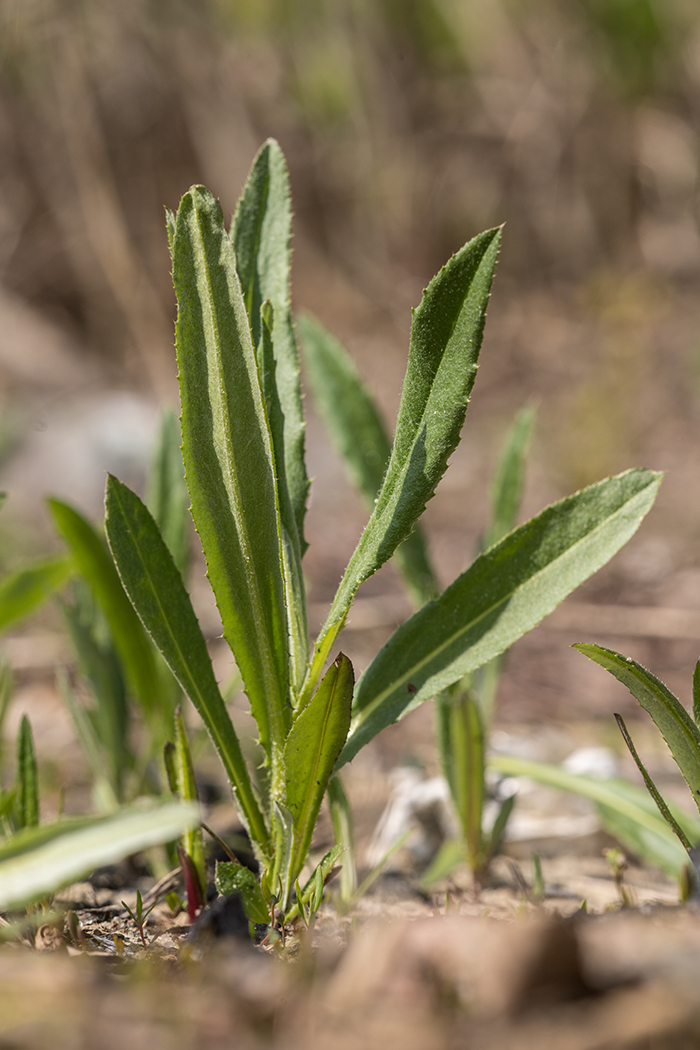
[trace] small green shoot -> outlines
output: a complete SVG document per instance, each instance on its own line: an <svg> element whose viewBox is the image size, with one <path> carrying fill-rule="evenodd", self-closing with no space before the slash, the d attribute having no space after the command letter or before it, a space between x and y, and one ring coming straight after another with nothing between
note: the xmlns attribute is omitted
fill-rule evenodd
<svg viewBox="0 0 700 1050"><path fill-rule="evenodd" d="M123 907L127 912L136 926L141 940L144 947L147 947L144 931L145 925L150 914L156 906L157 901L150 905L150 907L144 910L142 897L140 892L137 888L136 897L135 913L122 899L121 903Z"/></svg>

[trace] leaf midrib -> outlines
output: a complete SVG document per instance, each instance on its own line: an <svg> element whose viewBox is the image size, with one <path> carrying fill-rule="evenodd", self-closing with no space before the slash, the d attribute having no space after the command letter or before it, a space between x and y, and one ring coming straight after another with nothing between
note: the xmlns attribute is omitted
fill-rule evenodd
<svg viewBox="0 0 700 1050"><path fill-rule="evenodd" d="M617 511L569 547L558 558L554 559L505 596L463 627L453 633L442 643L433 648L427 656L414 664L406 675L396 679L388 686L368 705L362 708L354 720L350 731L349 738L364 723L383 701L395 691L402 683L407 681L419 670L447 648L456 640L505 603L510 601L523 587L527 586L558 562L562 557L567 556L580 545L594 537L597 532L607 526L652 484L653 480L642 489L620 506ZM417 697L413 697L412 702L416 703ZM417 696L421 696L419 690Z"/></svg>

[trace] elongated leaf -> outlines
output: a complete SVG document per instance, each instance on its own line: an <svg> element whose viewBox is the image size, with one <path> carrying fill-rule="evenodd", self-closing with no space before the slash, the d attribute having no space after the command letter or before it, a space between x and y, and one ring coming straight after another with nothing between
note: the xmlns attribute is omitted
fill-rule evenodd
<svg viewBox="0 0 700 1050"><path fill-rule="evenodd" d="M225 232L219 204L204 187L195 187L183 197L177 216L173 274L178 301L177 344L182 412L183 454L194 519L207 560L208 572L228 641L239 666L264 747L269 755L272 742L281 748L292 720L288 697L288 641L276 490L271 445L253 346L237 273L233 246Z"/></svg>
<svg viewBox="0 0 700 1050"><path fill-rule="evenodd" d="M499 541L514 528L519 510L524 486L526 461L535 417L534 408L526 407L518 412L506 436L491 490L491 520L484 538L484 548L486 549Z"/></svg>
<svg viewBox="0 0 700 1050"><path fill-rule="evenodd" d="M186 580L190 559L190 529L189 496L184 474L184 467L180 445L180 430L177 418L171 408L162 412L157 444L150 470L146 503L150 510L181 574Z"/></svg>
<svg viewBox="0 0 700 1050"><path fill-rule="evenodd" d="M359 681L355 696L353 726L338 765L350 760L367 741L422 702L499 654L549 614L563 598L602 566L632 536L653 503L662 475L647 470L632 470L589 487L549 507L479 557L437 600L424 607L395 632Z"/></svg>
<svg viewBox="0 0 700 1050"><path fill-rule="evenodd" d="M251 834L265 853L268 840L267 830L255 798L238 739L220 694L204 639L189 598L176 567L149 512L136 495L111 475L108 479L106 501L106 529L113 555L126 590L138 613L176 678L199 712L218 752L237 795L242 817L248 822Z"/></svg>
<svg viewBox="0 0 700 1050"><path fill-rule="evenodd" d="M121 786L121 775L125 770L119 769L118 785L114 784L115 772L110 762L111 755L105 758L105 749L96 731L94 722L89 713L77 697L63 668L59 668L56 677L58 689L70 716L78 739L93 776L92 792L97 806L101 811L112 812L118 809L121 799L116 788Z"/></svg>
<svg viewBox="0 0 700 1050"><path fill-rule="evenodd" d="M299 374L298 356L291 315L290 280L291 205L288 174L284 157L278 143L271 139L263 145L255 159L232 223L231 236L234 242L237 267L255 346L260 340L260 308L267 299L271 302L274 313L272 337L276 369L276 383L284 421L283 448L285 468L284 475L295 522L299 556L303 555L306 546L303 529L309 485L304 458L305 425Z"/></svg>
<svg viewBox="0 0 700 1050"><path fill-rule="evenodd" d="M354 826L352 810L340 777L336 775L330 778L327 790L327 796L336 845L341 854L340 896L342 901L350 901L357 888L357 876L354 834Z"/></svg>
<svg viewBox="0 0 700 1050"><path fill-rule="evenodd" d="M199 799L188 738L180 706L175 712L175 741L174 760L177 794L181 801L199 802ZM185 832L181 839L182 848L192 863L199 885L200 893L204 893L207 883L202 828L198 826Z"/></svg>
<svg viewBox="0 0 700 1050"><path fill-rule="evenodd" d="M390 440L374 400L359 375L352 359L341 343L314 318L305 313L298 318L298 327L308 376L315 404L336 450L346 466L350 479L372 511L383 481L391 452ZM419 606L436 596L439 590L428 557L422 530L418 525L397 549L396 558L412 597Z"/></svg>
<svg viewBox="0 0 700 1050"><path fill-rule="evenodd" d="M17 830L39 826L39 804L38 771L31 727L27 716L23 715L20 724L17 741L17 764L15 809Z"/></svg>
<svg viewBox="0 0 700 1050"><path fill-rule="evenodd" d="M492 755L489 759L490 767L507 776L525 776L554 788L579 794L595 802L607 829L617 837L623 846L654 864L664 871L677 877L688 860L688 855L657 809L646 789L617 778L606 780L570 773L560 767L507 755ZM672 813L691 841L700 841L700 822L672 806Z"/></svg>
<svg viewBox="0 0 700 1050"><path fill-rule="evenodd" d="M39 606L66 583L74 569L73 559L63 557L46 559L7 575L0 582L0 630L4 630L11 624L21 619Z"/></svg>
<svg viewBox="0 0 700 1050"><path fill-rule="evenodd" d="M297 877L306 857L321 803L333 768L346 740L350 723L354 676L351 662L341 653L325 675L314 697L295 720L285 746L284 759L286 803L294 818L296 834L294 858L292 864L293 878Z"/></svg>
<svg viewBox="0 0 700 1050"><path fill-rule="evenodd" d="M636 749L621 715L616 713L615 717L626 745L644 781L646 788L653 799L659 811L674 832L685 849L692 850L692 844L679 824L678 824L643 763Z"/></svg>
<svg viewBox="0 0 700 1050"><path fill-rule="evenodd" d="M141 850L176 838L181 832L199 821L199 807L168 801L154 805L136 807L103 817L66 819L51 825L26 830L14 836L0 847L0 910L17 907L52 894L65 885L87 874L96 867L114 863Z"/></svg>
<svg viewBox="0 0 700 1050"><path fill-rule="evenodd" d="M120 582L118 574L104 542L90 523L75 509L53 498L47 502L56 525L71 550L77 568L89 583L108 620L120 656L133 689L147 714L154 711L158 695L158 679L154 654L137 616Z"/></svg>
<svg viewBox="0 0 700 1050"><path fill-rule="evenodd" d="M690 789L696 805L700 811L700 730L678 699L672 694L662 682L637 662L616 652L594 644L582 643L572 646L603 667L627 687L643 709L648 712L661 733Z"/></svg>
<svg viewBox="0 0 700 1050"><path fill-rule="evenodd" d="M700 724L700 660L696 664L693 675L693 715L696 725Z"/></svg>
<svg viewBox="0 0 700 1050"><path fill-rule="evenodd" d="M315 686L359 585L383 564L410 533L446 469L448 459L458 443L476 373L488 301L498 249L499 230L491 230L476 237L456 253L425 290L420 306L414 311L408 364L391 457L377 502L339 586L326 623L317 640L307 685L309 692Z"/></svg>
<svg viewBox="0 0 700 1050"><path fill-rule="evenodd" d="M261 309L261 332L257 350L258 367L271 435L277 481L282 539L282 561L289 629L290 661L290 671L295 695L301 689L307 668L309 641L305 589L300 550L294 513L286 481L286 466L284 458L284 417L276 381L277 368L273 348L272 325L272 307L268 299Z"/></svg>
<svg viewBox="0 0 700 1050"><path fill-rule="evenodd" d="M93 734L97 733L101 751L100 764L101 774L106 773L118 800L123 802L123 782L125 773L134 763L128 740L130 715L120 663L108 632L106 637L100 638L100 624L91 619L80 601L74 604L62 603L64 620L76 654L79 670L89 683L97 705L92 718L83 710L83 715L90 723ZM85 749L88 745L87 738L81 729L80 738ZM82 716L73 714L74 723ZM93 612L99 613L99 609L93 606Z"/></svg>
<svg viewBox="0 0 700 1050"><path fill-rule="evenodd" d="M460 866L465 863L466 859L464 843L456 839L445 839L443 843L420 880L420 886L424 889L428 889L437 882L449 877Z"/></svg>
<svg viewBox="0 0 700 1050"><path fill-rule="evenodd" d="M482 868L484 852L482 826L484 783L484 732L478 708L473 698L467 693L463 693L450 701L450 748L452 757L451 768L451 789L471 870L478 874Z"/></svg>

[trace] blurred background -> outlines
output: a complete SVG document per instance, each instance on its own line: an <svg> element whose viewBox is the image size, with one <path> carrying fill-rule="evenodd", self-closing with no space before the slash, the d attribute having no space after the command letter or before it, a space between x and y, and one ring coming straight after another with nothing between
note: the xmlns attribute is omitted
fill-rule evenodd
<svg viewBox="0 0 700 1050"><path fill-rule="evenodd" d="M0 518L0 567L9 568L52 543L41 499L52 491L99 519L106 468L140 486L155 431L158 405L176 400L173 342L174 303L163 214L193 182L206 182L231 214L256 150L268 135L278 138L289 163L295 212L294 301L315 313L344 340L393 423L407 351L411 309L430 277L465 240L493 224L507 223L478 379L461 448L425 519L432 549L445 584L469 561L487 515L485 498L502 437L514 411L530 400L539 410L524 512L528 515L575 488L634 465L668 470L660 499L636 539L563 610L515 647L501 694L501 715L506 721L605 714L626 703L615 683L566 647L589 636L631 652L686 696L700 638L700 215L698 189L700 98L700 6L688 0L0 0L0 486L11 494ZM307 398L309 470L316 480L309 519L311 601L320 618L366 517L345 481ZM344 645L361 665L407 610L390 568L368 584ZM591 606L612 605L606 626Z"/></svg>

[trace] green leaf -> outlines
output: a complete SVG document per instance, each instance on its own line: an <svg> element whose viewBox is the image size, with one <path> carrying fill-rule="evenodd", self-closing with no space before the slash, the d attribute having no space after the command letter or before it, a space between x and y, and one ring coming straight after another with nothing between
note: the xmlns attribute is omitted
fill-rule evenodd
<svg viewBox="0 0 700 1050"><path fill-rule="evenodd" d="M632 536L653 503L662 475L647 470L633 470L600 482L550 506L484 553L435 601L424 607L395 632L359 681L355 696L353 726L338 766L350 760L367 741L421 703L499 654L548 615L570 592L602 566Z"/></svg>
<svg viewBox="0 0 700 1050"><path fill-rule="evenodd" d="M526 406L517 413L504 442L497 469L491 489L491 520L483 542L485 550L499 541L514 528L520 506L524 484L527 458L535 416L533 407Z"/></svg>
<svg viewBox="0 0 700 1050"><path fill-rule="evenodd" d="M115 771L110 760L113 756L109 755L105 762L104 746L97 733L94 722L89 713L76 696L64 668L58 668L56 680L59 692L66 706L81 747L93 775L93 795L99 809L109 812L116 811L121 800L117 788L121 788L120 775L117 784L114 783ZM124 771L120 768L119 775Z"/></svg>
<svg viewBox="0 0 700 1050"><path fill-rule="evenodd" d="M197 802L199 799L189 742L181 710L178 705L175 715L175 738L174 761L177 795L183 801ZM204 892L207 883L202 830L200 826L187 830L181 838L182 849L192 862L199 881L200 890Z"/></svg>
<svg viewBox="0 0 700 1050"><path fill-rule="evenodd" d="M162 412L157 444L151 465L146 502L154 518L180 572L186 579L191 555L189 530L190 526L189 497L184 474L184 467L180 445L180 430L177 418L170 408Z"/></svg>
<svg viewBox="0 0 700 1050"><path fill-rule="evenodd" d="M124 773L134 763L128 740L130 714L119 660L110 636L100 639L99 624L89 619L80 602L73 605L62 602L62 612L77 659L79 670L89 683L97 705L93 719L81 708L82 716L69 704L69 709L78 730L82 745L87 755L92 748L83 722L87 718L93 733L97 733L101 753L98 767L102 774L108 771L108 779L118 800L123 801ZM100 611L93 607L95 613Z"/></svg>
<svg viewBox="0 0 700 1050"><path fill-rule="evenodd" d="M347 469L351 482L361 494L370 511L374 510L375 500L382 485L391 452L390 440L374 400L359 375L352 359L342 344L315 319L305 313L297 319L306 368L316 408L338 453ZM422 530L418 525L397 549L396 558L411 595L418 606L435 597L439 590L428 557Z"/></svg>
<svg viewBox="0 0 700 1050"><path fill-rule="evenodd" d="M466 692L456 697L440 701L449 703L450 726L449 741L452 761L450 783L451 791L461 828L469 865L473 872L479 873L483 865L483 840L482 825L484 782L484 733L478 708L472 697Z"/></svg>
<svg viewBox="0 0 700 1050"><path fill-rule="evenodd" d="M700 725L700 661L698 661L694 669L692 686L693 690L693 715L696 725Z"/></svg>
<svg viewBox="0 0 700 1050"><path fill-rule="evenodd" d="M688 860L688 855L657 809L646 789L617 778L606 780L570 773L560 767L507 755L492 755L489 759L490 767L507 776L525 776L554 788L579 794L595 802L606 828L628 849L676 877ZM670 806L675 818L692 841L700 841L700 822Z"/></svg>
<svg viewBox="0 0 700 1050"><path fill-rule="evenodd" d="M258 369L271 435L277 481L282 539L282 560L289 627L290 669L294 691L298 693L302 686L307 667L309 648L309 642L305 587L296 523L286 481L286 467L284 457L284 417L276 381L276 363L273 350L272 321L272 307L268 299L261 308L261 332L257 350Z"/></svg>
<svg viewBox="0 0 700 1050"><path fill-rule="evenodd" d="M181 577L151 515L136 495L114 477L108 476L106 501L106 529L113 555L126 590L138 613L176 678L199 712L236 790L238 802L251 834L264 852L268 843L268 834L251 786L250 777L241 752L239 742L218 688L204 638Z"/></svg>
<svg viewBox="0 0 700 1050"><path fill-rule="evenodd" d="M424 889L428 889L437 882L449 877L461 865L465 862L465 851L463 842L456 839L446 839L443 843L420 880L420 886Z"/></svg>
<svg viewBox="0 0 700 1050"><path fill-rule="evenodd" d="M53 894L60 888L87 874L96 867L114 863L141 850L173 839L200 819L198 806L168 802L122 810L117 813L102 817L65 819L54 824L20 832L0 846L0 910L15 908Z"/></svg>
<svg viewBox="0 0 700 1050"><path fill-rule="evenodd" d="M637 662L614 651L591 643L579 643L573 647L603 667L627 687L643 709L649 713L671 751L672 755L689 787L696 805L700 811L700 730L678 699L672 694L662 682Z"/></svg>
<svg viewBox="0 0 700 1050"><path fill-rule="evenodd" d="M309 484L304 461L305 426L299 374L298 356L291 315L290 286L291 203L288 174L284 157L278 143L271 139L263 145L255 159L232 223L231 237L234 243L237 267L255 347L260 341L260 308L267 299L271 302L274 313L272 338L276 369L276 381L284 422L283 446L285 467L284 476L296 526L296 539L301 557L306 549L303 530Z"/></svg>
<svg viewBox="0 0 700 1050"><path fill-rule="evenodd" d="M322 799L336 761L346 740L350 723L354 676L352 665L348 658L340 653L325 675L314 697L295 720L285 746L283 762L285 774L286 804L293 817L296 831L294 857L292 863L293 878L296 878L306 858Z"/></svg>
<svg viewBox="0 0 700 1050"><path fill-rule="evenodd" d="M215 882L218 892L225 897L237 892L240 894L244 910L250 921L259 924L269 925L270 919L270 912L257 880L251 871L247 868L229 861L217 861L216 865Z"/></svg>
<svg viewBox="0 0 700 1050"><path fill-rule="evenodd" d="M330 778L327 789L327 796L336 845L342 851L340 882L340 893L341 901L349 901L357 890L357 874L354 835L354 826L352 810L340 777L336 774Z"/></svg>
<svg viewBox="0 0 700 1050"><path fill-rule="evenodd" d="M177 345L182 413L183 453L193 515L207 561L208 571L227 639L240 669L265 751L269 756L272 744L282 747L291 723L289 698L288 639L276 488L269 432L249 326L241 293L233 247L224 229L220 206L205 187L194 187L183 197L177 216L173 273L178 302Z"/></svg>
<svg viewBox="0 0 700 1050"><path fill-rule="evenodd" d="M66 583L74 568L72 558L58 557L39 562L5 576L0 583L0 630L4 630L11 624L27 615L49 598L53 592L60 589Z"/></svg>
<svg viewBox="0 0 700 1050"><path fill-rule="evenodd" d="M306 689L312 692L359 586L383 564L410 533L446 469L449 458L458 443L474 381L499 241L499 230L491 230L476 237L455 254L425 290L420 306L414 311L408 364L390 461L374 510L348 565L333 602L326 624L318 637Z"/></svg>
<svg viewBox="0 0 700 1050"><path fill-rule="evenodd" d="M615 717L626 745L644 781L646 787L661 814L679 839L684 848L688 850L692 849L692 844L679 824L678 824L643 763L635 747L630 734L621 715L615 713Z"/></svg>
<svg viewBox="0 0 700 1050"><path fill-rule="evenodd" d="M17 741L17 764L15 810L17 830L39 826L39 803L38 772L31 728L27 715L23 715L20 724Z"/></svg>
<svg viewBox="0 0 700 1050"><path fill-rule="evenodd" d="M146 713L150 715L157 709L158 679L154 654L137 616L120 582L118 574L104 542L90 523L75 509L55 499L47 501L55 524L70 548L77 568L89 583L108 620L117 649L124 665L127 676Z"/></svg>

